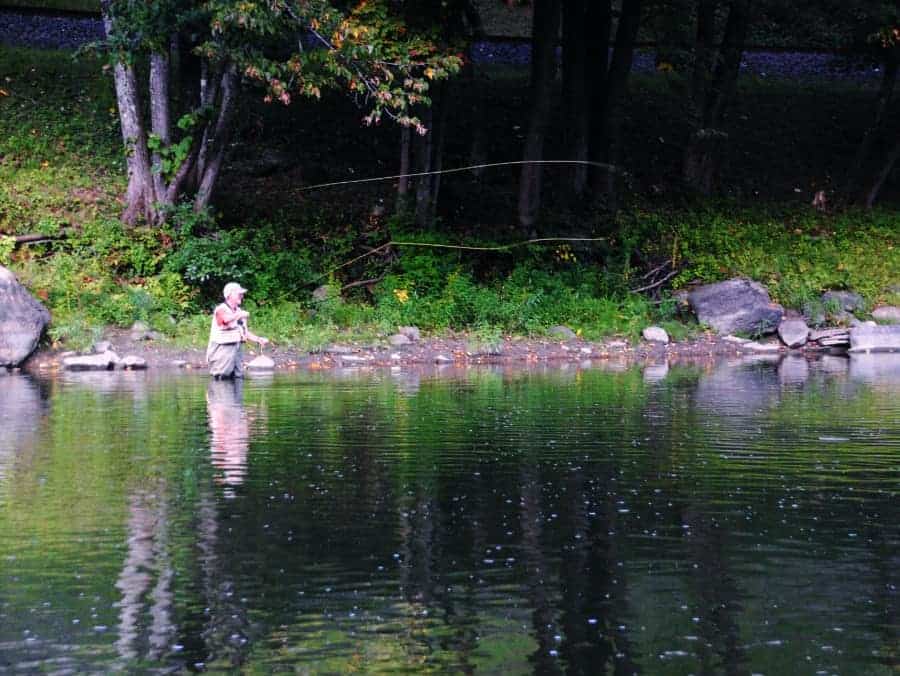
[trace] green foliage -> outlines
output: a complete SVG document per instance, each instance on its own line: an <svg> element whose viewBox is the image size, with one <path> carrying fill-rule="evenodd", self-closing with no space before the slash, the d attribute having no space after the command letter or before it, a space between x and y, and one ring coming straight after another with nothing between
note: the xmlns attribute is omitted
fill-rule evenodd
<svg viewBox="0 0 900 676"><path fill-rule="evenodd" d="M807 208L745 208L731 203L673 212L639 212L622 217L622 226L644 243L648 255L673 260L681 269L674 281L675 288L693 282L712 282L735 276L745 276L765 284L775 300L799 310L827 289L852 289L872 303L882 300L890 287L900 276L900 218L891 210L854 210L826 216Z"/></svg>
<svg viewBox="0 0 900 676"><path fill-rule="evenodd" d="M167 257L164 267L166 271L180 275L189 284L198 289L208 298L218 298L224 284L230 281L237 281L249 289L257 302L265 303L296 296L316 278L310 251L294 249L285 239L283 231L274 224L266 223L251 228L226 230L219 229L208 215L195 215L188 205L176 212L173 221L178 228L175 235L175 250Z"/></svg>
<svg viewBox="0 0 900 676"><path fill-rule="evenodd" d="M0 264L5 266L9 265L13 251L15 247L15 238L10 236L0 235Z"/></svg>

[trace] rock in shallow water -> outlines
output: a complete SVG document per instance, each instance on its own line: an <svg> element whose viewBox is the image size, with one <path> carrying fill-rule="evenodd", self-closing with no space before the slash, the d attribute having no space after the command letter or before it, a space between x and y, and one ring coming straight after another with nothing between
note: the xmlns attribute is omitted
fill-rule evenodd
<svg viewBox="0 0 900 676"><path fill-rule="evenodd" d="M88 371L113 370L119 362L119 357L115 352L109 351L99 354L94 354L65 357L62 362L64 368L71 371Z"/></svg>
<svg viewBox="0 0 900 676"><path fill-rule="evenodd" d="M799 319L789 319L781 322L778 327L778 334L784 344L790 348L796 348L801 347L806 344L810 332L809 328L803 320Z"/></svg>
<svg viewBox="0 0 900 676"><path fill-rule="evenodd" d="M900 351L900 325L864 326L853 327L850 331L850 352L882 352Z"/></svg>
<svg viewBox="0 0 900 676"><path fill-rule="evenodd" d="M273 359L264 355L259 355L247 364L247 369L260 370L271 370L275 368L275 363Z"/></svg>
<svg viewBox="0 0 900 676"><path fill-rule="evenodd" d="M146 359L133 355L128 355L122 359L120 363L123 369L132 370L146 370L148 365Z"/></svg>
<svg viewBox="0 0 900 676"><path fill-rule="evenodd" d="M28 292L18 281L14 274L5 267L0 266L0 367L16 367L33 352L43 332L50 320L50 315L47 309Z"/></svg>

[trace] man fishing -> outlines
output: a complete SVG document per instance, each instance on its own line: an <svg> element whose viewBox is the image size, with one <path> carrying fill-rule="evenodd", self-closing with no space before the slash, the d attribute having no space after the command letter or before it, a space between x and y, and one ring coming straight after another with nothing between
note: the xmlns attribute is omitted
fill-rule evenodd
<svg viewBox="0 0 900 676"><path fill-rule="evenodd" d="M266 338L252 334L246 324L250 314L240 308L246 290L235 282L230 282L224 286L223 294L226 301L218 305L213 312L208 346L206 355L210 374L217 379L226 378L243 377L242 352L242 342L249 340L263 346L271 342Z"/></svg>

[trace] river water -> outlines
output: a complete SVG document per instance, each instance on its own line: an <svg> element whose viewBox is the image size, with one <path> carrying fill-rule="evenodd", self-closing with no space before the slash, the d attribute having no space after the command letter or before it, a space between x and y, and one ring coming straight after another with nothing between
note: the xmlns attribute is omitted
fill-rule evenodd
<svg viewBox="0 0 900 676"><path fill-rule="evenodd" d="M900 568L900 354L625 369L474 370L430 375L388 370L276 376L233 384L185 374L75 374L44 380L18 375L0 376L0 671L16 673L241 671L627 674L897 674L898 662L898 572Z"/></svg>

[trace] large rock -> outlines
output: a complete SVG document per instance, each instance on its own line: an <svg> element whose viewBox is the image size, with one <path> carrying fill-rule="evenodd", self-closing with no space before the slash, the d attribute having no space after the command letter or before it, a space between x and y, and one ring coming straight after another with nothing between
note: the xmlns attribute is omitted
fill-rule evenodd
<svg viewBox="0 0 900 676"><path fill-rule="evenodd" d="M101 354L82 355L65 357L62 361L63 366L66 370L75 371L90 371L113 370L119 362L119 357L115 352L107 351Z"/></svg>
<svg viewBox="0 0 900 676"><path fill-rule="evenodd" d="M879 322L891 324L900 324L900 307L892 306L882 306L873 310L872 317Z"/></svg>
<svg viewBox="0 0 900 676"><path fill-rule="evenodd" d="M801 319L788 319L782 321L778 327L778 334L784 344L790 348L796 348L801 347L806 344L810 331L806 323Z"/></svg>
<svg viewBox="0 0 900 676"><path fill-rule="evenodd" d="M5 267L0 266L0 367L10 367L19 365L33 352L43 332L50 320L50 315L47 309L28 292L18 281L13 273Z"/></svg>
<svg viewBox="0 0 900 676"><path fill-rule="evenodd" d="M689 294L688 300L699 321L711 327L720 334L732 334L738 332L754 335L773 333L781 322L784 312L781 306L772 302L765 287L755 282L744 279L732 279L724 282L698 287Z"/></svg>
<svg viewBox="0 0 900 676"><path fill-rule="evenodd" d="M861 325L850 330L850 352L865 352L900 351L900 325L891 325L873 326Z"/></svg>

